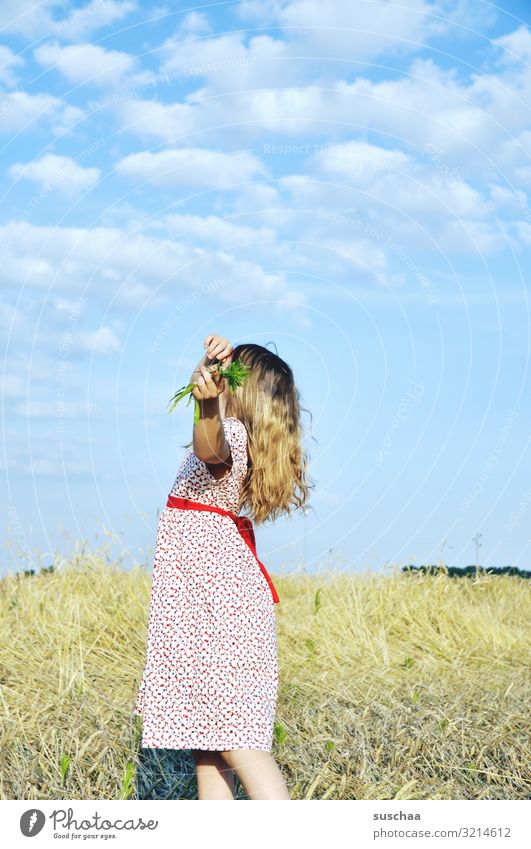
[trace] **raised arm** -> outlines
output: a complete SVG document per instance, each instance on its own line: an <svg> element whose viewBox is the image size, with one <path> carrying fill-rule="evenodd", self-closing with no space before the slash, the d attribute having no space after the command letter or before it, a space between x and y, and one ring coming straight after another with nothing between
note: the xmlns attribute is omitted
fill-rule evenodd
<svg viewBox="0 0 531 849"><path fill-rule="evenodd" d="M211 334L205 340L206 353L199 362L191 376L191 382L197 382L198 386L192 390L192 394L198 401L200 409L199 421L193 426L193 451L198 458L207 464L227 464L231 459L230 447L226 439L221 420L221 414L219 397L226 387L226 380L221 378L216 368L211 371L206 367L230 358L233 348L229 341L219 336Z"/></svg>

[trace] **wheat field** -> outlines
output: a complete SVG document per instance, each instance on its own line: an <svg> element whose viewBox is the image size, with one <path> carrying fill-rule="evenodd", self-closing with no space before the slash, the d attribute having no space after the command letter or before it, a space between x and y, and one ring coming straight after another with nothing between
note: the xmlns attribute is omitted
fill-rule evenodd
<svg viewBox="0 0 531 849"><path fill-rule="evenodd" d="M282 600L276 607L279 648L280 677L273 752L283 772L293 799L527 799L531 797L530 697L531 693L530 581L507 575L454 579L446 575L404 574L398 565L384 575L368 572L353 575L332 569L316 577L301 573L273 578ZM106 546L88 552L86 544L66 561L58 561L51 572L33 575L11 574L1 580L0 695L1 714L0 791L1 799L197 799L191 752L140 749L141 719L131 713L143 666L151 576L140 564L127 571L109 556ZM237 780L238 799L248 798Z"/></svg>

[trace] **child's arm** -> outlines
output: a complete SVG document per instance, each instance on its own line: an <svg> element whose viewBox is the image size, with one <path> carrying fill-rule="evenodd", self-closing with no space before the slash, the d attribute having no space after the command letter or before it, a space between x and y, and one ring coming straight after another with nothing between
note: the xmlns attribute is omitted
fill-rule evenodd
<svg viewBox="0 0 531 849"><path fill-rule="evenodd" d="M215 369L211 372L205 367L212 364L213 359L220 360L226 359L232 353L232 347L228 341L219 336L209 335L205 341L207 352L198 364L190 380L198 384L192 391L193 396L198 400L200 411L199 419L193 429L193 451L198 458L207 464L226 464L230 469L231 461L230 447L226 439L221 420L219 405L219 396L225 387L226 381L220 377L219 372Z"/></svg>
<svg viewBox="0 0 531 849"><path fill-rule="evenodd" d="M230 448L226 439L221 420L218 397L199 400L200 408L199 420L193 426L193 451L198 458L207 464L216 464L225 463L231 458ZM201 368L204 375L205 383L207 387L211 384L216 385L203 365Z"/></svg>

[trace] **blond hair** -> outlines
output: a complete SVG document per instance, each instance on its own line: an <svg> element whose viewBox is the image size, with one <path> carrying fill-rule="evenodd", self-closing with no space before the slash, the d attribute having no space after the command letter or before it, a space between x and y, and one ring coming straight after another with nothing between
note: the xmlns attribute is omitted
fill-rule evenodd
<svg viewBox="0 0 531 849"><path fill-rule="evenodd" d="M250 367L250 373L244 384L233 391L227 390L225 417L236 417L245 425L248 436L248 468L240 495L238 511L243 507L257 525L305 506L309 498L309 491L315 484L308 479L309 458L302 445L303 436L300 397L290 366L276 354L258 344L244 343L233 348L232 361L239 360Z"/></svg>

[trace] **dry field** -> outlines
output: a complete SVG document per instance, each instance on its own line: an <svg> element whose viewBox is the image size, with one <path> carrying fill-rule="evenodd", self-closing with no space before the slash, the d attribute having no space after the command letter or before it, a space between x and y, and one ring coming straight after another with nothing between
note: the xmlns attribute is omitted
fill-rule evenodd
<svg viewBox="0 0 531 849"><path fill-rule="evenodd" d="M274 751L294 799L531 799L531 735L529 705L531 701L531 582L514 576L481 576L470 579L401 573L399 565L385 575L328 572L321 576L295 575L274 579L282 601L276 606L279 642L280 681ZM151 574L138 565L128 572L100 549L88 553L84 548L68 562L58 562L53 572L28 576L12 574L1 580L0 693L1 726L0 791L1 799L42 799L197 798L191 753L139 749L140 720L131 713L144 659ZM238 799L247 798L238 783Z"/></svg>

